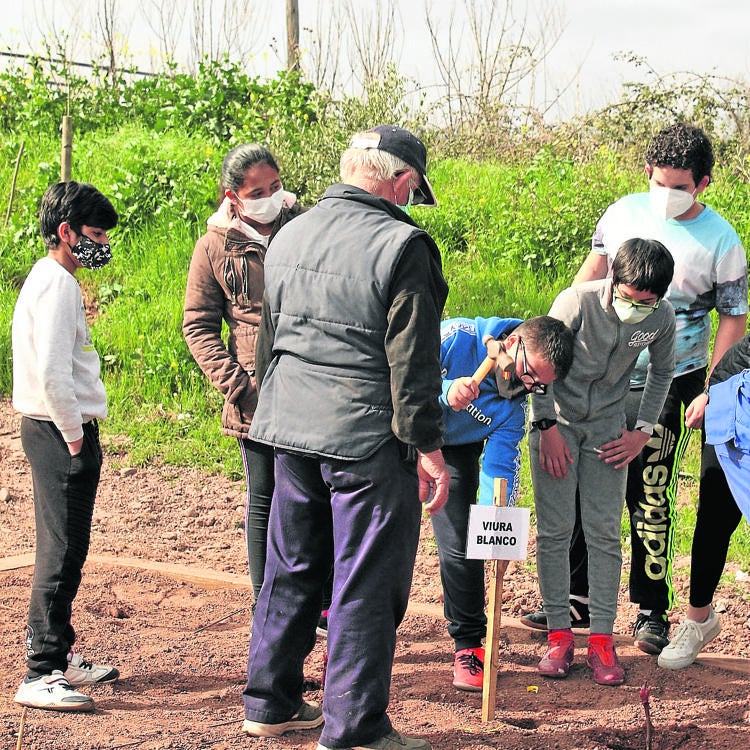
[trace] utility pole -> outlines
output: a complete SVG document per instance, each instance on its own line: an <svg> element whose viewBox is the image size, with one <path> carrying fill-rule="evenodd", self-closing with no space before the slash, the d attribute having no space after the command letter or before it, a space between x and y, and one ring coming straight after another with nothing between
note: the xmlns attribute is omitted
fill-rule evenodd
<svg viewBox="0 0 750 750"><path fill-rule="evenodd" d="M287 20L287 69L291 71L299 68L299 0L286 0Z"/></svg>

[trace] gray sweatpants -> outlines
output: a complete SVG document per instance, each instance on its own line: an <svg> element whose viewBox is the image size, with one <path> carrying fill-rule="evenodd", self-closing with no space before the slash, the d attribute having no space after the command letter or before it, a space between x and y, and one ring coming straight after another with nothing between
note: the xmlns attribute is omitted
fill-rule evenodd
<svg viewBox="0 0 750 750"><path fill-rule="evenodd" d="M620 436L626 422L623 414L621 421L609 418L570 424L558 421L558 427L573 458L565 478L557 479L542 469L539 463L539 431L533 427L529 434L530 467L534 492L537 521L537 566L540 588L549 629L570 628L569 599L570 576L569 549L574 525L576 487L580 492L582 524L588 548L590 633L612 634L616 614L621 567L621 523L626 484L626 469L616 469L599 459L595 448Z"/></svg>

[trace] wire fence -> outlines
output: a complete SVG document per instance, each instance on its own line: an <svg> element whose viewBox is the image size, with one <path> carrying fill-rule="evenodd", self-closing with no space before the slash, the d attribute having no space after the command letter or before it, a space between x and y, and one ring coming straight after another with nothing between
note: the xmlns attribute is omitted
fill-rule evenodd
<svg viewBox="0 0 750 750"><path fill-rule="evenodd" d="M81 62L69 60L59 57L51 57L34 54L29 54L6 51L0 51L0 58L23 60L28 61L32 60L52 64L61 64L67 66L93 70L99 70L106 69L107 66L89 62ZM139 77L155 77L160 74L153 72L127 68L128 67L119 67L117 71L120 74Z"/></svg>

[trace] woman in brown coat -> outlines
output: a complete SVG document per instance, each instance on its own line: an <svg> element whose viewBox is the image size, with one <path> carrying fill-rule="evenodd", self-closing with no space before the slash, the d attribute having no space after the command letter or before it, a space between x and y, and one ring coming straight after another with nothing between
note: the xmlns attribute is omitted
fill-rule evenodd
<svg viewBox="0 0 750 750"><path fill-rule="evenodd" d="M249 440L247 435L257 402L257 389L255 352L264 288L263 264L269 242L282 225L304 211L295 196L283 189L277 163L267 148L257 144L243 144L232 149L224 159L221 177L221 204L207 222L207 231L196 243L189 269L184 307L183 332L192 355L213 386L223 394L222 432L239 440L247 487L245 527L250 575L256 602L263 581L268 517L274 485L273 448ZM223 321L229 330L226 346L222 337Z"/></svg>

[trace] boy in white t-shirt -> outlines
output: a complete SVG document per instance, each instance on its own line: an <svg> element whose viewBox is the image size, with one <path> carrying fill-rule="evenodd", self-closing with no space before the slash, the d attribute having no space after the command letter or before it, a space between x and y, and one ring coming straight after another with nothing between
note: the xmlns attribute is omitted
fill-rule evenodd
<svg viewBox="0 0 750 750"><path fill-rule="evenodd" d="M726 351L745 334L748 305L747 262L744 248L731 225L707 205L696 200L711 182L715 156L710 140L701 129L681 122L662 129L651 141L645 154L649 191L627 195L608 207L595 228L591 251L574 279L574 284L609 276L613 259L621 243L636 236L658 240L671 252L675 264L674 277L666 297L674 307L676 318L675 374L663 409L656 424L636 424L648 363L648 351L642 354L631 379L631 389L626 404L629 428L637 427L652 434L639 456L629 465L626 500L631 522L630 600L641 608L633 627L636 645L646 653L657 654L669 643L668 611L674 606L674 590L672 584L678 469L693 429L700 427L707 399L707 378ZM578 517L570 554L571 579L570 598L572 626L583 625L574 614L583 610L588 627L588 587L585 540ZM524 616L521 622L532 627L547 628L543 611ZM719 314L713 350L709 358L712 309Z"/></svg>

